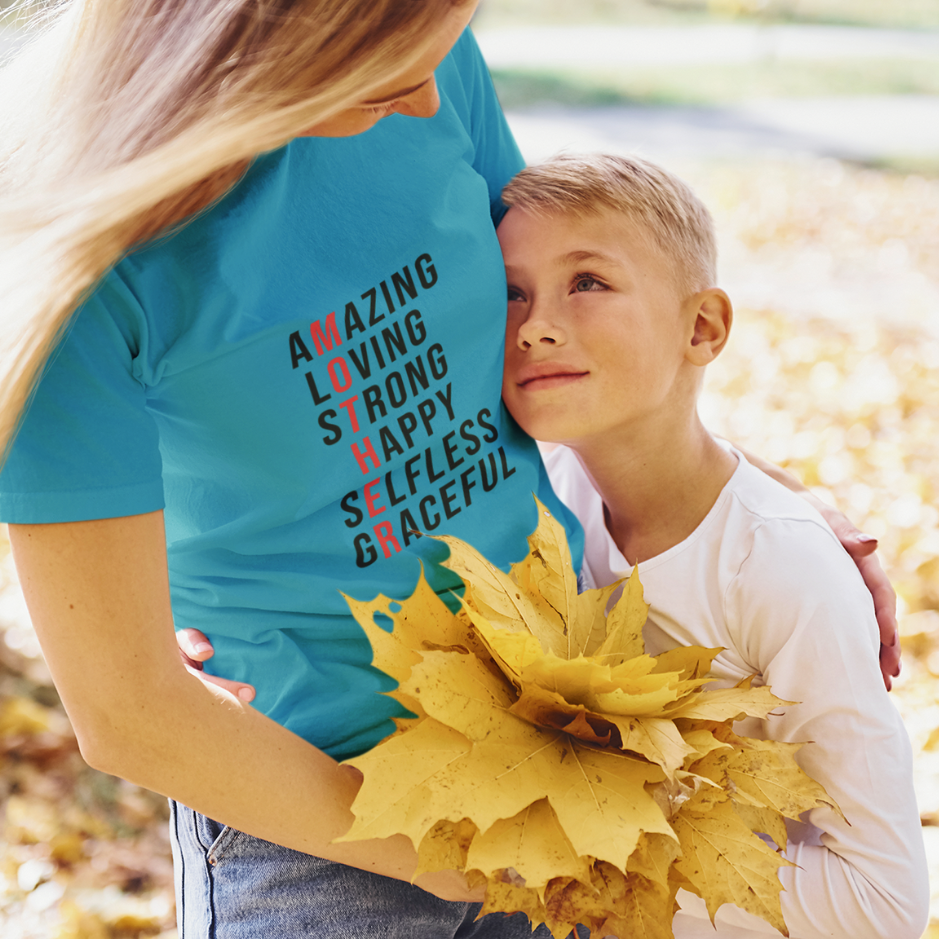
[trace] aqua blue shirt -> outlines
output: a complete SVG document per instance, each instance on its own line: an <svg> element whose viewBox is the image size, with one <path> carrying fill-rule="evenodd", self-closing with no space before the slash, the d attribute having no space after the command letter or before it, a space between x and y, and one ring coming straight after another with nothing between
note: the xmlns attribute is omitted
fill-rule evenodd
<svg viewBox="0 0 939 939"><path fill-rule="evenodd" d="M431 584L444 595L459 582L437 563L447 551L418 532L461 536L503 567L525 555L527 535L536 525L533 491L566 520L568 513L554 498L534 446L500 405L506 288L494 224L501 216L500 189L522 165L473 39L467 32L437 70L441 108L431 120L392 115L361 136L339 139L301 138L256 160L241 183L221 202L177 233L128 256L111 271L84 306L46 372L0 480L0 514L5 521L27 523L115 517L164 509L176 628L196 627L210 636L216 647L213 670L257 686L257 708L339 759L363 751L390 732L394 703L374 693L389 681L370 667L370 648L340 595L405 597L413 590L423 558Z"/></svg>

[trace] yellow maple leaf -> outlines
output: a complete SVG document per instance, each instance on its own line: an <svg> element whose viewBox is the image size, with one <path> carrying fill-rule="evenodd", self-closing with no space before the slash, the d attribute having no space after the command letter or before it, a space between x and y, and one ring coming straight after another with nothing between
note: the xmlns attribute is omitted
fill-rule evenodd
<svg viewBox="0 0 939 939"><path fill-rule="evenodd" d="M740 820L726 794L718 796L709 790L693 797L684 804L672 821L681 846L681 853L674 865L705 901L712 924L718 908L725 903L731 903L765 920L785 936L790 935L783 919L779 898L781 885L778 879L778 868L791 864L770 848Z"/></svg>
<svg viewBox="0 0 939 939"><path fill-rule="evenodd" d="M767 834L778 847L784 847L788 838L785 820L779 813L771 809L734 801L734 810L744 824L753 832Z"/></svg>
<svg viewBox="0 0 939 939"><path fill-rule="evenodd" d="M400 730L367 753L349 760L365 778L353 805L354 825L341 841L406 834L418 850L418 872L455 868L466 872L469 882L488 884L483 911L524 912L535 924L544 922L559 939L580 922L594 930L660 939L670 937L676 890L682 885L706 897L711 915L722 902L737 902L776 925L780 922L776 873L781 862L752 831L783 837L782 814L821 804L825 793L793 769L792 749L770 742L735 737L729 725L743 715L763 717L783 703L766 688L704 689L717 649L674 649L653 658L645 654L641 633L648 611L635 568L608 616L606 610L619 585L578 595L562 529L538 502L541 523L530 539L530 554L505 574L459 539L443 538L451 552L448 564L466 583L461 612L452 614L421 577L412 599L348 603L373 645L373 664L399 682L391 695L415 715L398 721ZM376 617L393 621L391 631L375 623Z"/></svg>
<svg viewBox="0 0 939 939"><path fill-rule="evenodd" d="M538 890L519 885L508 875L504 877L486 878L479 874L480 878L486 881L486 896L479 914L480 917L493 913L502 913L508 911L522 913L529 917L533 929L545 921L546 911L542 898Z"/></svg>
<svg viewBox="0 0 939 939"><path fill-rule="evenodd" d="M418 847L418 865L414 874L415 880L421 873L445 870L466 870L466 861L469 847L477 831L476 826L467 818L456 822L445 819L437 822L425 835Z"/></svg>
<svg viewBox="0 0 939 939"><path fill-rule="evenodd" d="M479 870L490 877L509 867L518 875L517 885L537 888L546 886L550 879L561 876L590 880L590 862L574 850L547 799L542 799L533 803L512 818L498 821L485 832L474 837L467 853L466 866Z"/></svg>
<svg viewBox="0 0 939 939"><path fill-rule="evenodd" d="M659 884L665 888L669 888L669 871L673 861L679 856L680 846L676 840L657 834L643 833L627 864L626 872L640 874L648 880Z"/></svg>
<svg viewBox="0 0 939 939"><path fill-rule="evenodd" d="M611 611L607 619L607 634L601 646L595 651L594 658L612 667L644 654L644 642L642 636L642 630L647 617L649 606L644 602L642 587L639 579L638 566L636 564L623 590L623 594Z"/></svg>
<svg viewBox="0 0 939 939"><path fill-rule="evenodd" d="M728 729L723 729L722 736L736 745L731 748L715 751L693 765L694 772L712 779L724 788L733 790L735 802L745 803L758 808L770 809L783 816L797 820L802 813L824 805L841 814L839 808L820 785L805 774L794 759L794 755L803 745L738 737Z"/></svg>
<svg viewBox="0 0 939 939"><path fill-rule="evenodd" d="M605 904L610 911L602 922L597 922L594 929L600 936L611 935L633 939L673 939L672 921L676 907L675 896L678 889L669 884L663 884L634 872L623 873L608 865L598 865L597 875L603 879L610 898Z"/></svg>

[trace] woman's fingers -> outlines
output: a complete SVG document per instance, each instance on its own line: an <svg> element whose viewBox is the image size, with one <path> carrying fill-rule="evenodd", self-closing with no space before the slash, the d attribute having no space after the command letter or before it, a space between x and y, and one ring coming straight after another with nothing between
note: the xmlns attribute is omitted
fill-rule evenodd
<svg viewBox="0 0 939 939"><path fill-rule="evenodd" d="M880 665L885 684L889 691L892 686L892 677L896 677L901 671L901 655L896 614L896 595L885 574L876 555L870 554L865 556L854 558L860 572L873 597L875 612L880 632L881 645L880 656Z"/></svg>
<svg viewBox="0 0 939 939"><path fill-rule="evenodd" d="M896 595L875 553L878 543L876 538L861 532L840 512L829 506L818 505L819 510L857 566L872 597L881 640L880 665L883 678L888 691L892 686L892 678L899 674L901 665L896 612Z"/></svg>
<svg viewBox="0 0 939 939"><path fill-rule="evenodd" d="M246 703L250 703L255 698L256 692L253 686L209 674L203 671L197 662L197 667L186 665L188 671L204 683L218 686Z"/></svg>
<svg viewBox="0 0 939 939"><path fill-rule="evenodd" d="M204 672L202 663L214 655L214 648L206 636L199 629L187 628L176 632L177 643L181 657L188 670L202 681L222 688L245 702L252 702L257 692L252 685L227 679Z"/></svg>
<svg viewBox="0 0 939 939"><path fill-rule="evenodd" d="M201 663L210 658L214 653L214 648L202 632L192 627L176 631L177 644L181 655L185 663L192 668L201 669Z"/></svg>

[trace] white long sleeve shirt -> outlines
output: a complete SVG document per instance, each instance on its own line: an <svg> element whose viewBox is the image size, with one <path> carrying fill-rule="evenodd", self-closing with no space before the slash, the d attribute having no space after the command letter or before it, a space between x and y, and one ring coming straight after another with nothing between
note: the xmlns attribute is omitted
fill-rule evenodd
<svg viewBox="0 0 939 939"><path fill-rule="evenodd" d="M735 451L740 464L705 519L686 540L638 566L646 600L651 606L644 632L647 652L654 655L681 644L724 648L713 663L714 687L725 687L753 673L779 697L800 703L764 721L747 720L735 728L742 734L791 742L811 741L797 753L797 761L839 804L849 824L825 807L811 811L806 822L790 824L787 857L799 867L780 868L782 910L792 939L919 939L927 923L929 895L926 861L912 781L912 755L905 728L885 689L878 665L879 636L870 596L855 566L820 516L802 500L760 472ZM632 570L605 527L602 501L573 451L560 446L544 459L555 491L579 518L585 529L584 579L591 588L628 575ZM716 933L701 899L683 890L677 896L682 909L673 922L676 939L737 939L778 933L765 922L727 903L718 911Z"/></svg>

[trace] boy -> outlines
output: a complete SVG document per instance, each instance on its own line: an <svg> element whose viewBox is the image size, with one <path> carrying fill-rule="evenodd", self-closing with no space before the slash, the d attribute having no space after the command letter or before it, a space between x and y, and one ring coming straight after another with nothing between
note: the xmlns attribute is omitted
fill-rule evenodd
<svg viewBox="0 0 939 939"><path fill-rule="evenodd" d="M871 601L855 566L815 510L750 465L739 452L714 440L697 418L696 401L705 369L727 342L733 312L727 294L714 286L715 244L709 212L680 180L645 161L603 155L559 158L521 172L503 192L509 210L498 231L508 279L508 319L503 397L515 420L534 438L563 444L545 458L553 485L584 526L586 537L583 574L588 586L608 584L638 564L650 608L644 639L651 655L683 643L722 648L712 673L726 685L756 673L782 699L804 702L765 722L746 721L740 733L808 743L799 753L800 764L838 801L848 823L826 808L813 811L807 822L791 825L787 856L798 866L781 869L783 912L792 937L918 939L925 927L928 902L926 867L911 777L911 754L904 728L884 689L877 663L878 637ZM682 891L674 929L678 939L776 934L767 924L730 905L720 908L716 934L700 899ZM856 641L859 623L868 629L869 648Z"/></svg>

